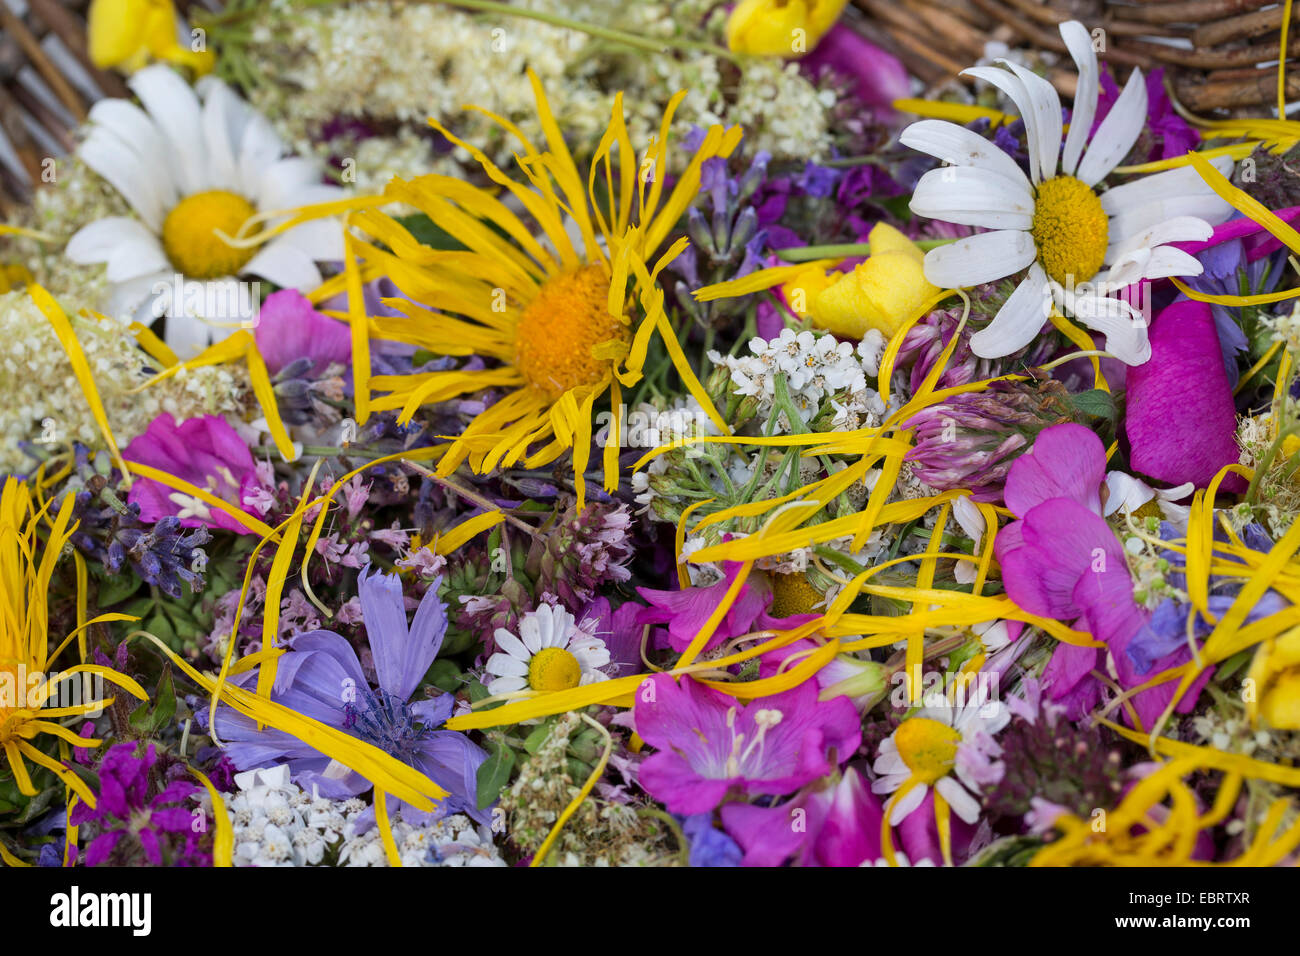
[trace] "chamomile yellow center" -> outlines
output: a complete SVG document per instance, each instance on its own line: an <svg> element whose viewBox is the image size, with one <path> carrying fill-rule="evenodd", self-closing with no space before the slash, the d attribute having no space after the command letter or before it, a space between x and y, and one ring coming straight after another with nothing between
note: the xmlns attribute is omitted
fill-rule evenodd
<svg viewBox="0 0 1300 956"><path fill-rule="evenodd" d="M1050 278L1063 285L1089 282L1101 268L1108 245L1108 218L1096 193L1087 185L1073 176L1061 175L1046 181L1038 186L1031 232L1037 248L1039 260Z"/></svg>
<svg viewBox="0 0 1300 956"><path fill-rule="evenodd" d="M589 265L548 279L520 315L516 335L517 367L528 383L553 401L571 389L598 384L610 374L613 352L630 342L631 332L626 324L608 313L609 273L604 265Z"/></svg>
<svg viewBox="0 0 1300 956"><path fill-rule="evenodd" d="M163 223L162 240L164 250L174 268L185 276L197 279L215 279L238 274L253 256L257 250L232 247L218 235L217 231L233 237L256 211L253 205L240 195L224 190L211 190L188 196L173 208Z"/></svg>
<svg viewBox="0 0 1300 956"><path fill-rule="evenodd" d="M553 647L543 649L534 655L529 665L528 675L530 687L536 691L551 692L570 689L578 686L581 680L581 667L576 657L568 650Z"/></svg>
<svg viewBox="0 0 1300 956"><path fill-rule="evenodd" d="M911 771L913 776L924 783L931 784L946 776L955 764L957 748L962 738L957 731L945 724L929 718L914 717L901 724L895 733L894 739L900 756Z"/></svg>
<svg viewBox="0 0 1300 956"><path fill-rule="evenodd" d="M777 573L772 576L773 598L771 609L772 616L782 618L794 615L812 613L814 609L824 598L823 593L811 582L806 574L798 573Z"/></svg>

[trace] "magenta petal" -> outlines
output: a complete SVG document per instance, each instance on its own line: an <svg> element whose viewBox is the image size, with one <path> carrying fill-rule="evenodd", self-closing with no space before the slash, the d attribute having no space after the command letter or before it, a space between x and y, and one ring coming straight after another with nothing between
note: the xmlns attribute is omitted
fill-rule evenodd
<svg viewBox="0 0 1300 956"><path fill-rule="evenodd" d="M849 767L835 786L828 791L817 794L813 799L826 802L825 813L815 845L817 862L824 866L851 867L879 858L881 854L880 837L883 812L881 805L854 768Z"/></svg>
<svg viewBox="0 0 1300 956"><path fill-rule="evenodd" d="M1097 649L1067 644L1062 642L1058 644L1042 675L1042 683L1049 699L1060 700L1069 694L1080 682L1084 680L1097 665Z"/></svg>
<svg viewBox="0 0 1300 956"><path fill-rule="evenodd" d="M742 864L746 866L769 867L779 866L800 851L809 835L806 828L794 826L799 807L793 801L768 808L741 802L725 804L721 810L722 823L727 832L745 852Z"/></svg>
<svg viewBox="0 0 1300 956"><path fill-rule="evenodd" d="M1198 487L1206 487L1223 465L1239 462L1239 451L1236 441L1236 413L1210 308L1206 303L1183 301L1167 307L1157 318L1151 328L1152 357L1146 364L1130 369L1128 377L1126 431L1131 448L1130 460L1134 470L1172 486L1191 481ZM1242 490L1232 475L1224 490Z"/></svg>
<svg viewBox="0 0 1300 956"><path fill-rule="evenodd" d="M855 80L854 92L867 105L878 122L883 121L894 115L892 104L895 99L911 96L911 81L906 69L896 57L873 44L844 23L837 23L824 36L813 51L801 60L801 66L813 72L822 67L829 67Z"/></svg>
<svg viewBox="0 0 1300 956"><path fill-rule="evenodd" d="M1089 429L1073 423L1066 423L1045 428L1036 438L1030 452L1017 459L1010 469L1005 483L1004 498L1007 507L1020 518L1037 505L1052 498L1070 498L1100 514L1100 488L1105 476L1105 450L1099 438Z"/></svg>
<svg viewBox="0 0 1300 956"><path fill-rule="evenodd" d="M294 290L280 290L268 296L261 308L254 336L258 348L272 375L299 358L313 358L314 364L306 377L320 377L331 363L348 365L351 357L351 340L348 326L316 311L306 297Z"/></svg>

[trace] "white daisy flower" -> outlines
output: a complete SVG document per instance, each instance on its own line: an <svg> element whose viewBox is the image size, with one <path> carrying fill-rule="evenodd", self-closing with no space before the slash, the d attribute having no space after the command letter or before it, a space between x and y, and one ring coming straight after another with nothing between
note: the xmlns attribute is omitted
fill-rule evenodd
<svg viewBox="0 0 1300 956"><path fill-rule="evenodd" d="M988 326L971 337L971 349L982 358L1007 356L1032 341L1049 316L1052 302L1107 338L1107 350L1130 365L1142 364L1151 356L1144 317L1130 303L1110 295L1142 280L1201 274L1200 262L1169 243L1205 240L1232 212L1190 166L1154 174L1102 191L1103 181L1129 153L1147 121L1147 92L1141 71L1135 68L1120 96L1089 141L1098 101L1099 67L1090 36L1082 24L1071 20L1059 28L1079 73L1072 120L1063 141L1062 103L1050 82L1013 62L998 60L1005 67L979 66L963 71L998 88L1015 104L1025 124L1030 173L1028 179L1013 158L985 137L949 122L927 119L912 125L899 136L902 143L951 164L922 175L909 206L916 215L991 230L927 252L924 268L927 281L944 288L968 287L1029 271ZM1210 162L1226 174L1233 161L1223 156Z"/></svg>
<svg viewBox="0 0 1300 956"><path fill-rule="evenodd" d="M283 287L309 291L322 282L316 262L343 258L342 231L337 219L322 219L299 225L256 249L229 246L216 233L234 236L250 216L341 198L341 188L322 184L320 166L306 159L284 156L286 147L266 120L217 79L205 76L194 90L172 68L159 64L137 71L128 82L144 109L125 99L102 99L90 109L88 134L78 149L78 156L119 191L138 217L105 217L82 228L67 242L66 255L77 263L105 263L112 288L109 310L115 315L168 314L166 341L184 360L256 315L258 303L231 281L235 275L251 274Z"/></svg>
<svg viewBox="0 0 1300 956"><path fill-rule="evenodd" d="M1002 702L989 699L986 690L982 688L959 706L952 706L942 696L931 701L906 720L881 744L872 769L879 776L871 786L876 794L894 793L908 783L915 783L893 806L890 812L890 824L896 826L922 804L931 786L945 799L959 818L971 825L977 821L981 808L976 796L984 785L997 780L988 776L1001 750L991 736L1004 728L1010 720L1010 713Z"/></svg>
<svg viewBox="0 0 1300 956"><path fill-rule="evenodd" d="M543 692L558 691L609 679L599 668L610 663L610 652L602 640L578 626L572 614L560 607L543 605L521 618L518 637L506 629L496 629L494 637L499 650L488 659L484 671L493 678L487 685L487 690L493 695L528 689Z"/></svg>

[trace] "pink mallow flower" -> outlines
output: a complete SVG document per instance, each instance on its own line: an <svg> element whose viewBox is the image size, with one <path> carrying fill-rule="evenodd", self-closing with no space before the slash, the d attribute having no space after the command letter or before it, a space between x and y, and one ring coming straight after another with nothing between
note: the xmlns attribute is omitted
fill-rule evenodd
<svg viewBox="0 0 1300 956"><path fill-rule="evenodd" d="M219 416L201 416L177 423L169 413L162 413L151 422L145 433L132 440L123 451L123 458L164 471L244 510L249 510L244 498L254 496L260 486L251 452L232 426ZM168 515L179 516L181 526L217 528L245 534L256 533L226 512L151 479L136 476L127 500L139 506L141 520L152 523Z"/></svg>
<svg viewBox="0 0 1300 956"><path fill-rule="evenodd" d="M641 685L634 710L635 731L657 751L645 759L639 767L639 784L673 813L692 814L711 811L729 795L786 795L833 771L840 762L854 755L862 735L857 711L846 696L819 703L817 687L809 681L780 694L753 700L746 705L683 675L678 684L670 675L656 674Z"/></svg>
<svg viewBox="0 0 1300 956"><path fill-rule="evenodd" d="M708 586L695 586L673 591L637 588L638 594L649 606L638 613L637 624L666 624L668 645L678 653L686 649L723 600L741 567L740 563L726 563L724 579ZM812 619L816 615L795 615L788 618L774 618L766 613L774 598L769 588L761 579L750 578L741 587L737 596L703 650L708 652L731 638L761 630L789 630Z"/></svg>
<svg viewBox="0 0 1300 956"><path fill-rule="evenodd" d="M1077 424L1062 424L1041 431L1032 449L1010 468L1003 499L1018 519L999 531L994 545L1006 592L1016 605L1030 613L1070 623L1106 645L1106 650L1060 643L1042 674L1047 698L1066 704L1068 716L1078 719L1100 699L1101 684L1092 674L1108 670L1102 654L1109 652L1122 687L1138 687L1160 671L1184 662L1191 653L1185 647L1156 662L1156 667L1140 674L1125 650L1150 617L1133 597L1133 581L1122 545L1101 514L1100 488L1105 476L1105 450L1094 432ZM1131 703L1147 727L1160 716L1175 690L1175 683L1166 683L1134 695ZM1179 702L1179 712L1189 712L1208 676L1208 671Z"/></svg>
<svg viewBox="0 0 1300 956"><path fill-rule="evenodd" d="M724 827L745 852L742 863L746 866L778 866L791 859L800 866L854 867L879 859L883 813L880 803L855 769L850 766L841 774L836 773L811 784L787 802L768 807L741 802L727 804L720 810Z"/></svg>
<svg viewBox="0 0 1300 956"><path fill-rule="evenodd" d="M349 326L316 311L309 300L298 291L287 289L270 294L262 305L254 333L255 342L272 375L277 374L286 367L303 359L311 359L312 363L299 377L321 378L332 363L346 367L351 361L351 340Z"/></svg>

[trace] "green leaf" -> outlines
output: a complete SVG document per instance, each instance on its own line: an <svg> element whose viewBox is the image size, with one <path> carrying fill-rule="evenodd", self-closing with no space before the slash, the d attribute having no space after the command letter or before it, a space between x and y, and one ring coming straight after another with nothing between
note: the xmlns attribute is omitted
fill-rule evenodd
<svg viewBox="0 0 1300 956"><path fill-rule="evenodd" d="M515 753L503 743L495 742L490 756L478 769L476 781L477 787L477 807L481 810L486 808L496 801L501 791L508 783L516 761Z"/></svg>
<svg viewBox="0 0 1300 956"><path fill-rule="evenodd" d="M152 731L156 733L171 723L176 711L176 697L172 677L172 668L169 661L164 667L155 693L153 711L150 721Z"/></svg>
<svg viewBox="0 0 1300 956"><path fill-rule="evenodd" d="M468 688L468 692L471 703L475 703L489 696L490 696L485 686L476 679L470 681Z"/></svg>
<svg viewBox="0 0 1300 956"><path fill-rule="evenodd" d="M1117 410L1113 396L1109 393L1100 389L1093 389L1070 396L1070 404L1080 413L1089 417L1113 420L1116 416Z"/></svg>
<svg viewBox="0 0 1300 956"><path fill-rule="evenodd" d="M403 217L397 217L397 221L419 242L434 249L441 250L461 250L467 248L447 232L438 226L424 213L418 213Z"/></svg>
<svg viewBox="0 0 1300 956"><path fill-rule="evenodd" d="M132 573L120 573L116 575L107 576L99 583L97 602L102 609L115 605L132 597L143 583Z"/></svg>
<svg viewBox="0 0 1300 956"><path fill-rule="evenodd" d="M524 745L524 749L530 754L536 754L548 736L552 728L553 720L548 719L534 728L525 740Z"/></svg>
<svg viewBox="0 0 1300 956"><path fill-rule="evenodd" d="M426 673L424 681L433 685L446 692L453 693L459 690L462 685L460 668L450 661L442 658L434 661Z"/></svg>

